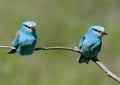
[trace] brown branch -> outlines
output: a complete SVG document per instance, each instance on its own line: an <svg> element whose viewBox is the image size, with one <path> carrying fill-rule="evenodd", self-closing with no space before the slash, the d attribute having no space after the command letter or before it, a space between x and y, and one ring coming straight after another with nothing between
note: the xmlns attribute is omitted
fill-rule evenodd
<svg viewBox="0 0 120 85"><path fill-rule="evenodd" d="M74 48L66 47L58 46L54 46L56 47L43 47L35 48L35 51L44 50L65 50L72 51L77 53L81 53L80 52L79 48L75 47ZM93 60L93 62L95 62L107 75L108 76L113 79L119 83L120 83L120 77L119 77L113 73L109 70L108 71L107 66L106 68L102 62ZM16 48L9 46L0 46L0 48L14 49Z"/></svg>
<svg viewBox="0 0 120 85"><path fill-rule="evenodd" d="M80 53L80 50L76 47L72 48L68 47L56 46L52 47L43 47L35 48L36 51L41 50L67 50L75 52Z"/></svg>
<svg viewBox="0 0 120 85"><path fill-rule="evenodd" d="M80 52L79 48L75 47L74 48L66 47L57 46L53 47L42 47L34 49L36 50L67 50L75 52L80 53ZM92 61L95 63L105 72L108 76L115 80L119 83L120 83L120 77L119 77L113 73L109 70L108 71L107 67L105 67L103 63L99 61Z"/></svg>
<svg viewBox="0 0 120 85"><path fill-rule="evenodd" d="M12 49L17 49L15 47L9 46L0 46L0 48Z"/></svg>
<svg viewBox="0 0 120 85"><path fill-rule="evenodd" d="M111 77L113 79L119 83L120 83L120 77L119 77L113 73L109 70L108 71L107 67L105 67L103 63L99 61L94 62L107 74L107 76Z"/></svg>

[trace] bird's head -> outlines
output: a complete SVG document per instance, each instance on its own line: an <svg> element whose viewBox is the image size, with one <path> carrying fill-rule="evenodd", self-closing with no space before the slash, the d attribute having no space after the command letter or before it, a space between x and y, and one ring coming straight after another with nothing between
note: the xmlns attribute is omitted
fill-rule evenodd
<svg viewBox="0 0 120 85"><path fill-rule="evenodd" d="M27 22L23 22L22 27L22 29L29 33L34 32L35 32L36 27L36 23L33 21L25 21Z"/></svg>
<svg viewBox="0 0 120 85"><path fill-rule="evenodd" d="M90 31L94 32L95 34L96 35L100 37L104 36L102 35L107 35L107 33L105 31L104 27L96 25L90 27Z"/></svg>

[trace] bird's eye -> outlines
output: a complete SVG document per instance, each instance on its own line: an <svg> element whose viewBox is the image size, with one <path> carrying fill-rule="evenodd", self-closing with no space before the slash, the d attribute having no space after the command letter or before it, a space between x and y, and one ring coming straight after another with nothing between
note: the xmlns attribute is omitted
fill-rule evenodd
<svg viewBox="0 0 120 85"><path fill-rule="evenodd" d="M92 29L95 31L100 33L102 32L96 29Z"/></svg>
<svg viewBox="0 0 120 85"><path fill-rule="evenodd" d="M29 29L30 29L32 28L26 25L23 25Z"/></svg>

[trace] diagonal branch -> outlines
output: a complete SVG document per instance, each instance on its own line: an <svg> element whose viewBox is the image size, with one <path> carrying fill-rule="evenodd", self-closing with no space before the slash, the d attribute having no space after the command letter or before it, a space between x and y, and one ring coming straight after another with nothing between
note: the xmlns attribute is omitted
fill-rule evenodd
<svg viewBox="0 0 120 85"><path fill-rule="evenodd" d="M35 48L35 51L44 50L65 50L72 51L77 53L81 53L80 52L79 48L75 47L74 48L66 47L59 46L55 46L53 47L43 47ZM93 62L97 64L107 75L108 76L113 79L119 83L120 83L120 77L119 77L113 73L109 70L107 68L102 62L93 60ZM16 48L9 46L0 46L0 48L14 49Z"/></svg>
<svg viewBox="0 0 120 85"><path fill-rule="evenodd" d="M107 74L107 76L111 77L111 78L120 83L120 77L119 77L113 73L109 70L108 71L107 67L105 67L103 63L99 61L94 62Z"/></svg>

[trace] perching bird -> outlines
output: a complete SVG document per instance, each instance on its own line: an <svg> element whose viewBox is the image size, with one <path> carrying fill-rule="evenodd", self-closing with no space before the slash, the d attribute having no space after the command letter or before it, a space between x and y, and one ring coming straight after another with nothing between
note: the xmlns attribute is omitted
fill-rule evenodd
<svg viewBox="0 0 120 85"><path fill-rule="evenodd" d="M22 25L21 29L18 31L17 31L15 36L12 42L12 47L16 48L14 49L12 49L7 53L11 54L16 52L20 55L31 55L34 51L37 39L36 30L36 23L33 21L25 21L27 22L23 22Z"/></svg>
<svg viewBox="0 0 120 85"><path fill-rule="evenodd" d="M78 60L79 64L80 63L86 62L88 64L90 60L98 61L98 60L97 56L101 49L102 43L102 37L103 35L107 35L107 33L105 31L104 27L96 25L92 26L91 25L87 32L82 38L79 43L79 47L81 55Z"/></svg>

